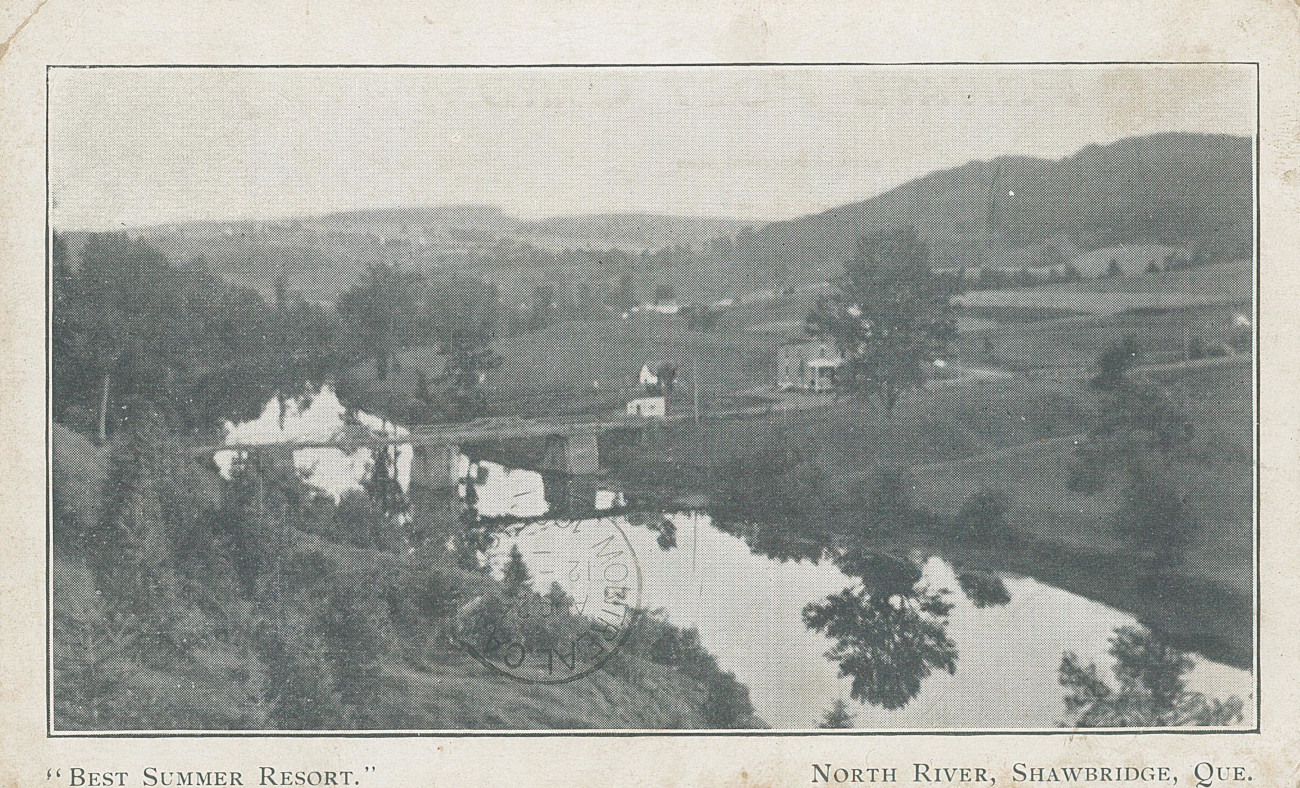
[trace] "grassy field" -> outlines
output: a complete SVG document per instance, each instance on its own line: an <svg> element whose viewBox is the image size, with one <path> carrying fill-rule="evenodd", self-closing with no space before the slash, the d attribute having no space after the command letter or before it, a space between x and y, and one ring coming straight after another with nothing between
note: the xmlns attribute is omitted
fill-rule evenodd
<svg viewBox="0 0 1300 788"><path fill-rule="evenodd" d="M1251 659L1254 536L1252 374L1247 358L1214 367L1150 375L1183 396L1197 433L1191 446L1173 461L1176 473L1190 493L1185 503L1191 537L1175 563L1165 563L1156 570L1134 558L1110 526L1122 502L1118 483L1089 496L1068 488L1075 440L1068 438L1029 444L952 462L930 464L916 468L912 475L916 501L944 517L952 517L970 495L984 487L1002 492L1008 500L1012 537L981 559L996 567L1029 574L1136 614L1144 620L1217 658L1246 667Z"/></svg>
<svg viewBox="0 0 1300 788"><path fill-rule="evenodd" d="M708 403L774 383L777 337L746 332L702 332L689 330L681 318L636 315L625 319L561 322L540 331L498 340L492 347L501 364L486 374L485 387L490 415L560 415L623 409L629 398L641 390L637 379L643 364L673 363L678 369L678 396L690 397L692 369L697 369L702 400ZM441 359L425 347L399 353L404 376L421 367L434 376L441 369Z"/></svg>
<svg viewBox="0 0 1300 788"><path fill-rule="evenodd" d="M1230 303L1250 300L1253 295L1253 265L1248 259L1148 273L1135 273L1121 276L1090 279L1035 288L1034 292L1066 291L1108 293L1156 293L1197 297L1205 303Z"/></svg>
<svg viewBox="0 0 1300 788"><path fill-rule="evenodd" d="M1036 370L1087 369L1094 364L1100 351L1130 335L1136 339L1141 349L1141 364L1160 364L1184 360L1188 342L1225 343L1238 339L1244 329L1235 323L1236 316L1250 311L1246 304L1225 304L1174 309L1165 311L1135 311L1106 316L1084 316L1036 322L1006 322L994 330L960 335L957 345L957 357L963 360L993 365L1029 373ZM986 336L992 347L991 357L985 342Z"/></svg>
<svg viewBox="0 0 1300 788"><path fill-rule="evenodd" d="M1129 334L1135 337L1144 351L1143 363L1166 363L1182 359L1188 342L1198 339L1208 343L1240 340L1245 329L1236 322L1239 315L1252 316L1253 270L1248 260L1207 266L1054 284L1031 289L967 294L973 305L965 313L999 322L996 327L960 336L957 352L962 359L1026 370L1088 366L1094 362L1099 350ZM985 337L993 344L993 358L988 357Z"/></svg>
<svg viewBox="0 0 1300 788"><path fill-rule="evenodd" d="M1180 308L1249 302L1253 295L1253 267L1248 259L1232 262L1163 271L1137 273L1051 284L1027 289L976 291L963 295L960 301L973 307L994 308L1038 308L1087 314L1110 315L1137 308Z"/></svg>
<svg viewBox="0 0 1300 788"><path fill-rule="evenodd" d="M692 369L697 371L704 409L721 406L728 397L774 385L777 347L789 337L802 335L802 323L821 291L807 288L739 302L723 312L715 331L691 331L682 317L634 314L626 318L562 322L536 332L496 340L492 347L501 364L486 374L488 415L557 415L619 410L639 389L636 376L644 363L668 362L677 365L679 390L690 389ZM1031 373L1035 370L1082 370L1091 366L1102 349L1132 334L1143 349L1143 363L1166 363L1183 359L1189 341L1228 342L1239 338L1243 329L1234 323L1238 315L1250 312L1250 266L1235 263L1056 285L1004 293L1012 302L965 310L966 315L993 319L993 324L960 334L952 355L963 363L994 366ZM1071 310L1051 306L1053 299L1140 297L1153 291L1187 301L1170 308L1065 317ZM415 348L398 353L403 372L380 390L412 385L411 377L418 368L436 379L443 361L431 348Z"/></svg>

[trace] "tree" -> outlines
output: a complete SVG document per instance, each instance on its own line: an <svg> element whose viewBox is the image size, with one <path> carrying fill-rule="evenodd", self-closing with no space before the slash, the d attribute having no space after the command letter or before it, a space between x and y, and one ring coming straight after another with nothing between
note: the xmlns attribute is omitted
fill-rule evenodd
<svg viewBox="0 0 1300 788"><path fill-rule="evenodd" d="M111 233L89 235L81 250L79 271L73 269L66 242L56 237L54 248L52 356L55 419L66 418L71 407L78 413L96 413L101 443L125 420L127 403L138 400L164 405L178 430L214 432L223 419L245 420L261 411L270 396L301 397L311 382L319 384L336 364L334 318L323 308L298 300L272 310L255 290L233 286L210 273L201 258L177 265L146 242Z"/></svg>
<svg viewBox="0 0 1300 788"><path fill-rule="evenodd" d="M675 300L676 296L675 287L669 284L660 284L656 286L654 293L654 303L658 304L670 301Z"/></svg>
<svg viewBox="0 0 1300 788"><path fill-rule="evenodd" d="M1004 536L1009 530L1009 523L1007 517L1007 508L1003 494L991 489L982 489L964 502L956 518L957 533L970 536L982 541Z"/></svg>
<svg viewBox="0 0 1300 788"><path fill-rule="evenodd" d="M1064 652L1058 672L1058 682L1070 692L1063 700L1071 718L1068 727L1224 726L1240 721L1243 702L1233 695L1224 702L1187 689L1183 676L1195 666L1192 659L1162 641L1148 630L1138 627L1119 627L1115 631L1109 651L1115 662L1113 670L1119 687L1112 687L1100 677L1095 662L1084 667L1075 652Z"/></svg>
<svg viewBox="0 0 1300 788"><path fill-rule="evenodd" d="M637 305L633 273L625 272L620 275L616 288L607 298L607 302L610 306L619 311L628 311Z"/></svg>
<svg viewBox="0 0 1300 788"><path fill-rule="evenodd" d="M1134 549L1148 555L1166 559L1179 557L1190 536L1194 523L1172 479L1158 479L1156 469L1147 468L1131 479L1123 494L1121 506L1115 521L1116 532Z"/></svg>
<svg viewBox="0 0 1300 788"><path fill-rule="evenodd" d="M891 414L901 392L923 385L929 365L943 354L956 334L950 288L931 268L929 250L912 226L878 232L860 240L853 255L845 262L845 274L837 283L837 292L822 298L807 322L810 333L834 339L847 361L839 379L851 391L874 394Z"/></svg>
<svg viewBox="0 0 1300 788"><path fill-rule="evenodd" d="M165 258L150 247L118 234L94 234L88 237L82 250L80 271L73 275L65 241L57 238L53 248L55 268L54 289L56 315L53 321L55 351L65 351L65 356L55 357L55 390L56 399L89 398L98 414L98 440L103 445L114 423L109 407L134 395L137 382L147 387L159 376L155 373L169 350L155 341L157 334L172 324L176 305L168 296L171 280Z"/></svg>
<svg viewBox="0 0 1300 788"><path fill-rule="evenodd" d="M507 562L503 570L503 584L508 594L517 595L528 590L531 579L531 575L517 545L512 545Z"/></svg>
<svg viewBox="0 0 1300 788"><path fill-rule="evenodd" d="M372 459L370 472L362 481L362 486L375 504L386 517L395 518L405 513L409 508L406 496L396 475L396 452L393 446L378 446L371 450Z"/></svg>
<svg viewBox="0 0 1300 788"><path fill-rule="evenodd" d="M535 285L530 304L530 321L529 330L535 331L540 330L559 321L559 303L555 286L551 284Z"/></svg>
<svg viewBox="0 0 1300 788"><path fill-rule="evenodd" d="M1123 381L1125 375L1137 362L1140 357L1141 349L1134 334L1126 334L1119 342L1113 343L1100 354L1097 361L1098 371L1091 381L1092 388L1104 391L1115 391Z"/></svg>
<svg viewBox="0 0 1300 788"><path fill-rule="evenodd" d="M822 720L817 727L822 729L841 729L852 728L855 716L849 712L846 702L842 698L835 700L831 708L825 711Z"/></svg>
<svg viewBox="0 0 1300 788"><path fill-rule="evenodd" d="M337 301L336 311L359 358L376 360L376 380L387 380L391 358L396 351L428 336L430 327L426 320L426 283L422 274L387 263L375 263L370 266L357 285L342 294Z"/></svg>
<svg viewBox="0 0 1300 788"><path fill-rule="evenodd" d="M704 303L687 306L684 312L686 317L688 330L707 332L712 330L716 327L720 313Z"/></svg>
<svg viewBox="0 0 1300 788"><path fill-rule="evenodd" d="M666 395L672 393L675 387L677 376L677 369L675 365L670 362L662 362L657 368L655 372L657 380L657 392Z"/></svg>
<svg viewBox="0 0 1300 788"><path fill-rule="evenodd" d="M482 387L486 372L499 365L499 358L491 352L489 334L485 327L469 327L452 331L444 346L445 367L442 380L447 386L442 396L441 415L446 421L465 421L481 416L486 407L486 396Z"/></svg>
<svg viewBox="0 0 1300 788"><path fill-rule="evenodd" d="M979 609L1004 606L1011 601L1010 594L1001 577L990 572L978 571L963 571L958 576L958 581L963 594Z"/></svg>

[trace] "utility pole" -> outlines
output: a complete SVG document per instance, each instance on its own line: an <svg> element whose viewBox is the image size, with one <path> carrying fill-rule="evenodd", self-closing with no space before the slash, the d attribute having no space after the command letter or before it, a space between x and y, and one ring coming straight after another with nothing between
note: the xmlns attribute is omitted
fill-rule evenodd
<svg viewBox="0 0 1300 788"><path fill-rule="evenodd" d="M697 368L697 361L693 354L691 359L692 367L693 397L693 406L694 424L699 425L699 392Z"/></svg>

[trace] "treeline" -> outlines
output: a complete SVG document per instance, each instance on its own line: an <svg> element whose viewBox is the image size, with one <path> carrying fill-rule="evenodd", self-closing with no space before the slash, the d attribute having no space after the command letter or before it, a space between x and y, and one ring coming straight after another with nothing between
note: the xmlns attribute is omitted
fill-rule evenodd
<svg viewBox="0 0 1300 788"><path fill-rule="evenodd" d="M153 243L118 232L54 237L52 339L54 419L103 442L128 418L132 401L142 398L167 411L178 427L193 436L216 437L223 420L240 421L257 416L271 397L302 398L331 380L345 404L397 421L419 423L468 420L484 413L483 375L498 363L489 348L496 339L542 330L563 321L610 319L652 298L661 301L675 298L676 287L662 282L653 285L626 269L604 284L556 276L534 286L528 297L516 303L506 299L490 279L413 264L373 261L359 270L333 304L308 300L287 273L278 274L270 293L223 278L205 258L170 259ZM718 312L704 305L687 305L679 315L692 330L712 330ZM436 359L402 371L398 356L413 348L429 349ZM617 266L633 256L618 251L610 261Z"/></svg>
<svg viewBox="0 0 1300 788"><path fill-rule="evenodd" d="M475 417L481 372L494 362L487 348L499 329L500 305L495 287L468 277L432 277L391 264L371 264L333 308L304 299L283 276L276 281L274 300L269 302L254 288L233 284L214 274L202 258L174 262L148 242L112 232L85 237L74 265L65 238L56 235L53 242L52 377L54 419L104 442L130 418L132 409L146 403L163 414L173 428L195 439L217 438L222 421L241 421L257 416L271 397L307 398L325 382L364 376L386 379L393 354L406 347L431 346L445 360L440 374L427 377L420 389L409 393L423 399L425 417L455 420ZM353 401L345 404L382 412L385 402ZM340 395L365 393L366 387L340 385Z"/></svg>
<svg viewBox="0 0 1300 788"><path fill-rule="evenodd" d="M624 276L633 278L632 305L648 298L656 286L669 283L681 289L683 296L694 301L773 285L773 263L758 260L758 235L747 227L734 237L725 235L695 246L677 243L655 249L593 248L546 249L521 239L484 235L454 246L418 243L418 226L409 230L413 235L384 238L379 235L292 231L272 227L256 232L221 233L217 227L205 232L162 229L146 231L144 237L158 248L185 249L187 254L203 254L213 271L231 281L244 282L271 298L276 277L284 272L310 301L332 302L356 282L356 271L378 264L428 272L430 276L470 276L496 284L511 309L525 303L534 286L553 285L559 295L584 302L583 293L589 293L591 304L606 304L619 295ZM69 233L74 249L79 249L86 234Z"/></svg>
<svg viewBox="0 0 1300 788"><path fill-rule="evenodd" d="M305 393L307 382L321 382L341 361L339 322L325 309L299 299L268 305L254 289L236 286L212 274L201 259L175 264L150 244L118 234L95 234L86 239L77 268L72 265L65 240L56 234L53 243L51 358L54 419L79 430L96 433L101 443L131 417L132 408L145 401L162 412L174 428L190 433L215 431L223 419L242 420L256 415L272 395L296 396Z"/></svg>

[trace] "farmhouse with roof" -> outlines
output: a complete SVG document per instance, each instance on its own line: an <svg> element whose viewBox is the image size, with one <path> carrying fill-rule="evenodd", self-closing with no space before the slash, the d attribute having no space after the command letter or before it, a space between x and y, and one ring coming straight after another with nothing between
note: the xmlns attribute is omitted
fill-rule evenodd
<svg viewBox="0 0 1300 788"><path fill-rule="evenodd" d="M830 390L834 384L836 372L844 363L843 358L833 341L826 339L813 339L789 342L778 347L777 372L777 386L783 389L802 388L818 392Z"/></svg>

